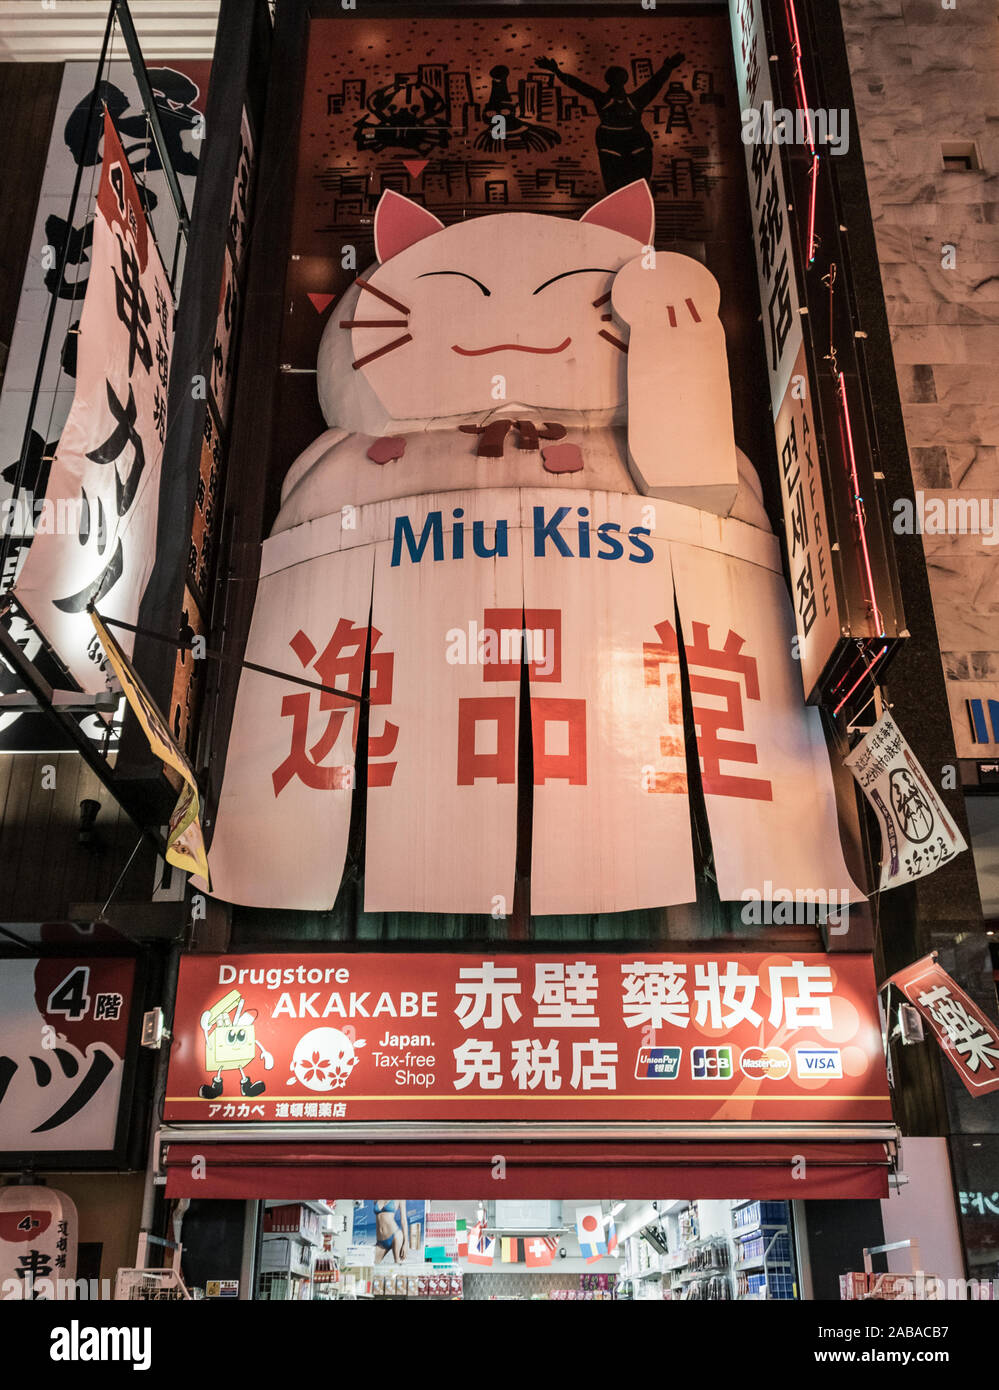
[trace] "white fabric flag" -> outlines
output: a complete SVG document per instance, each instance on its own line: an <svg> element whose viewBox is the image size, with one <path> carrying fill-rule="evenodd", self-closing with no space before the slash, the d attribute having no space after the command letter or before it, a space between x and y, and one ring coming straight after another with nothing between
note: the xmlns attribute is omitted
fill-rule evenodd
<svg viewBox="0 0 999 1390"><path fill-rule="evenodd" d="M877 813L882 835L881 890L930 874L968 847L891 715L887 711L844 760Z"/></svg>
<svg viewBox="0 0 999 1390"><path fill-rule="evenodd" d="M688 803L678 656L664 649L659 628L674 617L668 543L631 531L638 505L624 496L577 491L570 494L525 493L525 520L537 520L524 546L526 623L533 649L530 667L534 774L531 910L536 914L613 912L690 902L696 898ZM562 554L560 544L572 547L572 557Z"/></svg>
<svg viewBox="0 0 999 1390"><path fill-rule="evenodd" d="M389 717L398 730L392 779L372 780L370 752L365 859L365 910L510 914L513 904L517 827L517 786L523 586L516 494L484 490L443 496L426 495L393 505L393 538L377 546L372 623L381 636L373 654L382 649L394 655L394 676ZM381 725L379 707L372 703L372 734L377 738Z"/></svg>
<svg viewBox="0 0 999 1390"><path fill-rule="evenodd" d="M818 712L802 703L800 678L791 654L795 627L783 575L762 566L688 545L672 546L674 583L684 638L700 764L720 899L739 900L752 891L767 901L776 893L824 893L835 903L864 897L849 875L840 842L833 781Z"/></svg>
<svg viewBox="0 0 999 1390"><path fill-rule="evenodd" d="M344 867L353 791L358 704L245 668L241 677L210 858L213 892L227 901L258 906L306 910L328 910L336 898ZM309 556L311 525L305 525L264 544L264 568L299 551L305 558L278 571L261 575L245 660L329 687L361 694L371 593L373 546Z"/></svg>
<svg viewBox="0 0 999 1390"><path fill-rule="evenodd" d="M173 297L127 161L108 115L104 115L104 156L95 217L90 270L78 337L76 388L70 413L60 437L35 535L13 592L85 692L96 693L107 689L107 663L86 609L93 602L102 616L134 624L155 556L161 461L166 428L167 384L173 337ZM135 635L120 628L115 634L126 655L131 657Z"/></svg>

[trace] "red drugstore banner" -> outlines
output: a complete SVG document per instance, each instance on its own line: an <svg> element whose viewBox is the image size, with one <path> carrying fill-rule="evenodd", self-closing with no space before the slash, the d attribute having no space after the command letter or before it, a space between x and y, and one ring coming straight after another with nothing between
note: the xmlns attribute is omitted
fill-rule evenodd
<svg viewBox="0 0 999 1390"><path fill-rule="evenodd" d="M862 955L663 955L643 951L629 955L539 956L324 954L184 958L181 965L164 1119L168 1121L321 1122L389 1119L452 1120L697 1120L878 1123L892 1119L871 962Z"/></svg>
<svg viewBox="0 0 999 1390"><path fill-rule="evenodd" d="M941 1046L971 1095L981 1095L999 1089L999 1025L987 1018L974 1002L936 962L933 955L923 958L892 976L889 982L897 986L926 1019Z"/></svg>

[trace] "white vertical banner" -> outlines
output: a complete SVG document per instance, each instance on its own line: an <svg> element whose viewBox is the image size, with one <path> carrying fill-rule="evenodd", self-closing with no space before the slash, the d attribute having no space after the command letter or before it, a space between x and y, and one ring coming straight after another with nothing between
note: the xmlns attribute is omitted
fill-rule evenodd
<svg viewBox="0 0 999 1390"><path fill-rule="evenodd" d="M844 761L877 814L882 836L880 890L884 890L932 873L968 848L967 844L889 712L885 712Z"/></svg>
<svg viewBox="0 0 999 1390"><path fill-rule="evenodd" d="M227 901L266 907L312 910L329 909L336 898L344 867L355 775L355 750L360 704L245 668L241 676L214 836L209 852L213 892ZM362 688L371 592L373 548L369 546L309 556L310 525L267 542L245 660L304 680L359 695ZM297 549L302 559L274 572L266 572L275 555L288 563Z"/></svg>
<svg viewBox="0 0 999 1390"><path fill-rule="evenodd" d="M517 828L517 775L523 606L522 541L515 493L482 490L417 497L392 505L391 539L377 546L371 626L380 635L371 652L374 665L383 649L394 660L391 704L382 709L372 688L365 854L365 910L510 914L513 905ZM394 764L392 775L375 771L381 746ZM387 717L396 731L394 746L388 751Z"/></svg>
<svg viewBox="0 0 999 1390"><path fill-rule="evenodd" d="M528 634L534 775L531 911L536 914L611 912L692 902L696 897L687 793L679 655L663 643L663 632L674 616L668 544L629 524L638 508L619 495L578 491L568 494L524 493L524 517L532 526L524 546L526 627Z"/></svg>
<svg viewBox="0 0 999 1390"><path fill-rule="evenodd" d="M109 116L105 111L103 163L94 226L91 267L79 330L74 401L57 447L47 488L46 508L15 586L14 594L85 692L96 693L105 690L107 663L86 608L96 603L104 617L134 623L155 557L161 459L166 430L167 386L173 338L173 296L129 166ZM135 637L124 630L119 642L130 657Z"/></svg>
<svg viewBox="0 0 999 1390"><path fill-rule="evenodd" d="M850 878L841 848L832 775L818 712L802 704L799 672L791 655L794 624L783 576L766 568L701 548L674 544L672 552L674 582L683 633L702 778L720 899L739 900L751 891L768 900L777 892L838 894L833 901L858 900L864 896Z"/></svg>
<svg viewBox="0 0 999 1390"><path fill-rule="evenodd" d="M775 419L785 395L802 339L800 303L794 259L791 218L781 163L780 147L773 144L773 95L768 51L760 0L729 0L736 71L749 187L750 209L760 291L764 333L767 344L772 410Z"/></svg>

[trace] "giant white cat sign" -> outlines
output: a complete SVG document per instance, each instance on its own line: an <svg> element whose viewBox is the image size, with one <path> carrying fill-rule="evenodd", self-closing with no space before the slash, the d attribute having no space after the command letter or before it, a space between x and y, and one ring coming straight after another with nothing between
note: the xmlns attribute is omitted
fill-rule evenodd
<svg viewBox="0 0 999 1390"><path fill-rule="evenodd" d="M769 887L858 898L840 847L832 780L817 714L802 705L789 598L752 463L734 446L717 283L704 267L678 254L649 259L654 205L643 181L620 188L573 221L534 214L497 214L449 226L392 191L380 198L373 227L379 260L340 298L319 350L319 393L331 429L290 467L280 514L264 550L246 659L327 687L323 694L244 670L209 859L215 892L233 902L286 908L329 909L340 889L358 771L366 775L365 910L508 915L513 905L523 724L528 720L532 775L531 911L537 914L617 912L696 900L682 684L686 673L721 898L767 897ZM368 744L358 751L359 706L329 689L360 695L370 670ZM668 445L650 430L650 400L666 402ZM636 309L635 279L643 276L657 313ZM703 409L709 385L718 410Z"/></svg>
<svg viewBox="0 0 999 1390"><path fill-rule="evenodd" d="M83 690L95 694L107 688L107 661L89 618L88 605L98 603L103 614L134 624L155 555L161 457L166 430L167 386L173 335L173 295L127 161L109 115L105 111L103 163L94 226L91 267L79 329L75 396L51 468L46 500L51 503L52 525L39 525L13 592ZM122 644L130 655L133 636L125 634Z"/></svg>

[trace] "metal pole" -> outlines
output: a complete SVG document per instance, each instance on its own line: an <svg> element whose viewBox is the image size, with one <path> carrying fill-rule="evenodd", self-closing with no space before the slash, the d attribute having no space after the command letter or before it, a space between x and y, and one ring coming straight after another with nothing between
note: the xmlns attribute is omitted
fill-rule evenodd
<svg viewBox="0 0 999 1390"><path fill-rule="evenodd" d="M165 851L165 841L141 822L123 801L112 768L96 750L91 741L74 719L53 703L53 691L39 674L33 664L28 661L4 624L0 621L0 654L19 674L27 687L70 740L85 762L109 791L140 832L146 836L162 857Z"/></svg>
<svg viewBox="0 0 999 1390"><path fill-rule="evenodd" d="M312 681L249 661L237 661L233 658L224 656L220 652L205 648L205 658L226 665L234 665L315 690L359 703L367 703L367 697ZM164 634L119 620L99 615L103 623L109 627L118 627L148 639L167 643L179 650L190 650L181 642Z"/></svg>
<svg viewBox="0 0 999 1390"><path fill-rule="evenodd" d="M177 175L170 160L147 70L128 4L128 0L113 0L112 13L116 12L136 80L181 229L186 234L189 228L190 220Z"/></svg>

